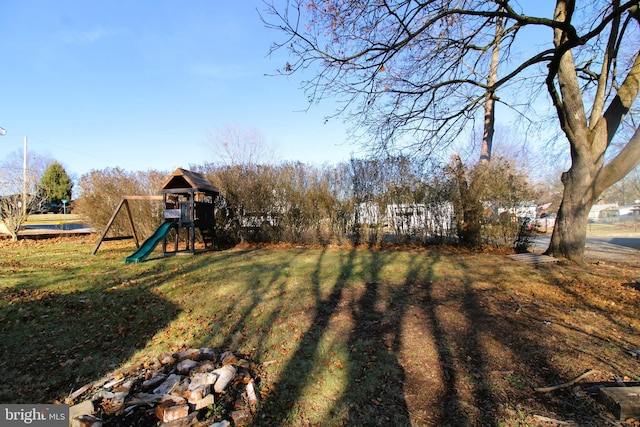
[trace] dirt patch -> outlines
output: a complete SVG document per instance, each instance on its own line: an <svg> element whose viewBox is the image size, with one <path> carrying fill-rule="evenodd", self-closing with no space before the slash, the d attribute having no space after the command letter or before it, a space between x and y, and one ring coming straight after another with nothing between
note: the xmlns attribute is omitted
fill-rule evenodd
<svg viewBox="0 0 640 427"><path fill-rule="evenodd" d="M498 291L492 287L462 289L457 286L419 284L412 287L407 299L410 303L387 312L385 317L399 320L401 335L398 339L397 362L404 376L395 381L405 399L400 406L384 407L394 400L386 396L380 415L386 411L406 412L413 425L427 426L490 425L560 425L601 426L614 421L608 410L596 401L597 388L589 388L588 384L601 383L611 386L640 380L639 358L626 350L640 347L637 335L639 310L630 308L640 303L638 290L611 278L588 283L578 278L566 278L558 287L558 291L527 283L528 289ZM535 388L564 383L593 368L589 377L574 385L549 392L536 392ZM384 336L388 333L383 322L368 322L366 326L367 336ZM624 312L619 319L606 313L618 304ZM638 426L640 422L629 420L623 425Z"/></svg>
<svg viewBox="0 0 640 427"><path fill-rule="evenodd" d="M330 307L327 330L344 328L349 335L350 361L347 369L353 388L351 397L358 403L333 409L344 412L345 425L373 425L377 422L389 425L440 426L544 426L568 425L591 426L613 425L638 426L637 420L617 420L596 398L599 387L635 384L640 378L640 359L630 349L640 349L640 291L630 284L628 278L640 275L639 270L618 265L596 265L583 269L567 265L536 266L541 275L501 283L499 268L491 278L483 269L467 272L468 282L462 285L458 279L430 281L418 280L407 283L402 292L390 294L384 283L370 282L346 292ZM295 389L294 383L281 380L266 396L267 401L287 401L286 388ZM315 425L279 420L273 413L273 406L262 419L263 425ZM568 383L588 371L589 375L581 381L545 393L535 389ZM469 265L475 266L484 255L456 252ZM504 270L518 267L516 262L496 257L493 263L501 263ZM359 387L369 390L367 397L355 397Z"/></svg>

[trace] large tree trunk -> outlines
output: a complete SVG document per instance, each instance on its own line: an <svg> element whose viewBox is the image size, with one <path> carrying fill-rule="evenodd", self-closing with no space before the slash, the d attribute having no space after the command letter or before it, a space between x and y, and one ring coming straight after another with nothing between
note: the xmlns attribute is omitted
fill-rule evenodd
<svg viewBox="0 0 640 427"><path fill-rule="evenodd" d="M622 150L605 165L605 156L618 127L638 95L640 88L640 52L636 53L633 65L606 109L604 107L606 100L603 95L597 96L592 109L591 117L587 119L572 53L567 47L577 41L571 39L571 35L558 28L554 31L554 43L558 51L557 60L551 63L547 86L560 120L560 124L570 144L572 165L569 170L563 174L564 194L547 254L566 258L579 264L584 264L584 253L589 211L604 190L618 181L640 163L640 128L636 130ZM606 92L607 80L612 65L610 59L614 57L613 53L619 22L613 21L610 35L609 52L605 55L599 80L599 94ZM576 6L572 0L557 0L554 18L560 22L569 20ZM636 8L634 17L638 20L639 14Z"/></svg>
<svg viewBox="0 0 640 427"><path fill-rule="evenodd" d="M589 212L593 204L593 200L581 196L589 192L585 185L583 177L590 174L584 170L586 166L580 167L573 166L570 170L562 174L562 181L564 185L563 199L558 212L550 244L545 254L563 257L579 264L583 263Z"/></svg>
<svg viewBox="0 0 640 427"><path fill-rule="evenodd" d="M459 187L461 204L463 215L463 220L460 225L459 235L461 243L466 246L477 247L482 246L482 217L484 209L481 201L489 175L489 164L491 159L494 133L495 129L495 94L494 87L497 80L500 48L500 44L504 31L504 26L502 18L497 18L496 22L495 37L492 49L490 68L487 83L488 88L484 105L483 135L479 163L474 174L467 180L466 172L459 155L454 155L454 165Z"/></svg>
<svg viewBox="0 0 640 427"><path fill-rule="evenodd" d="M625 147L613 160L603 167L602 162L589 156L589 161L581 161L579 157L575 159L570 169L562 175L562 181L564 185L563 199L561 204L549 247L545 254L562 257L580 264L584 264L584 253L588 223L588 215L590 210L604 190L623 178L626 174L640 163L640 128L638 128Z"/></svg>
<svg viewBox="0 0 640 427"><path fill-rule="evenodd" d="M468 182L465 168L459 156L454 154L453 158L455 173L458 181L458 185L460 193L460 201L462 212L462 220L459 224L458 236L462 245L470 247L478 247L482 245L482 232L481 223L483 208L480 200L482 187L486 181L488 166L484 164L478 165L479 173L471 178L471 183Z"/></svg>
<svg viewBox="0 0 640 427"><path fill-rule="evenodd" d="M498 72L498 68L500 57L500 43L502 39L504 31L504 26L502 18L498 17L496 21L495 38L492 47L492 53L489 74L487 80L487 85L488 89L484 105L484 113L483 136L481 147L480 159L480 163L487 167L491 159L495 127L495 92L494 88L497 80Z"/></svg>

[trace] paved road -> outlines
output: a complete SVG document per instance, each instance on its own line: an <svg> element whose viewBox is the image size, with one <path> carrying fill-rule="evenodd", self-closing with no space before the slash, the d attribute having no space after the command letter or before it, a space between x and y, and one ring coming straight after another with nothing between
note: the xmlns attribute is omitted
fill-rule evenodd
<svg viewBox="0 0 640 427"><path fill-rule="evenodd" d="M640 237L591 237L586 240L594 244L603 243L607 243L640 250Z"/></svg>
<svg viewBox="0 0 640 427"><path fill-rule="evenodd" d="M640 267L640 237L629 237L625 236L609 237L600 236L596 237L589 237L588 235L585 250L585 258L587 262L607 261L612 262L623 262L631 265ZM534 243L533 252L540 253L545 251L549 245L550 235L539 235L534 238Z"/></svg>
<svg viewBox="0 0 640 427"><path fill-rule="evenodd" d="M640 237L587 237L587 245L600 245L607 244L640 250ZM540 235L535 237L535 248L544 250L548 247L551 235Z"/></svg>

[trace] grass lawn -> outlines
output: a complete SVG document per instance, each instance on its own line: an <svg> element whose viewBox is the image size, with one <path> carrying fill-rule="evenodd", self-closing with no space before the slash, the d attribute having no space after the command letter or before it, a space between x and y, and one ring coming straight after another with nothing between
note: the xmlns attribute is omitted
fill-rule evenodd
<svg viewBox="0 0 640 427"><path fill-rule="evenodd" d="M248 248L152 260L139 264L124 264L124 258L132 252L132 243L105 242L96 256L90 255L96 241L94 237L0 242L0 403L43 403L65 398L72 391L111 372L138 366L158 355L188 348L212 347L244 353L260 366L257 376L261 402L255 418L259 425L511 426L538 425L547 418L585 425L603 425L611 415L580 385L587 382L640 381L640 361L628 352L640 348L640 291L633 288L640 269L610 263L582 268L564 264L530 265L513 261L500 254L485 254L446 249L390 250L315 248ZM534 392L534 388L567 382L590 369L598 371L576 385L548 393Z"/></svg>

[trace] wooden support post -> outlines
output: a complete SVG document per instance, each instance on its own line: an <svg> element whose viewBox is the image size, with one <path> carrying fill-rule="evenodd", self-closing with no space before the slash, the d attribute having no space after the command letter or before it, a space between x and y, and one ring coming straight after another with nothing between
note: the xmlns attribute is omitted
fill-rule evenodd
<svg viewBox="0 0 640 427"><path fill-rule="evenodd" d="M136 248L139 248L139 241L135 228L132 215L129 204L127 199L125 197L124 202L125 206L128 216L130 226L132 233L133 236L135 240Z"/></svg>
<svg viewBox="0 0 640 427"><path fill-rule="evenodd" d="M124 197L120 202L118 206L111 217L104 231L99 240L92 253L92 255L95 255L104 239L107 233L115 219L118 213L124 204L126 199Z"/></svg>
<svg viewBox="0 0 640 427"><path fill-rule="evenodd" d="M131 196L124 196L115 210L103 232L91 255L95 255L103 241L110 240L135 238L136 248L139 248L139 242L137 234L135 230L132 213L128 204L128 200L162 200L164 196L158 195L135 195ZM106 236L115 219L123 206L127 207L126 208L132 233L132 236L121 237L117 238L106 238Z"/></svg>

